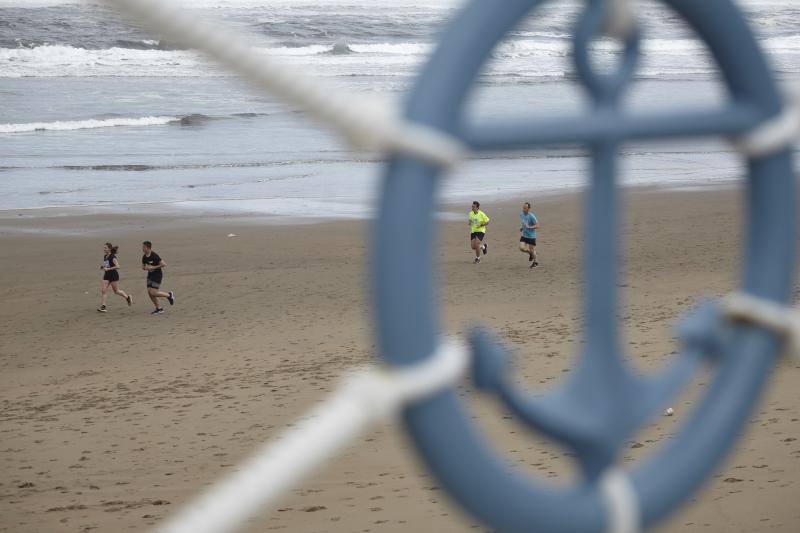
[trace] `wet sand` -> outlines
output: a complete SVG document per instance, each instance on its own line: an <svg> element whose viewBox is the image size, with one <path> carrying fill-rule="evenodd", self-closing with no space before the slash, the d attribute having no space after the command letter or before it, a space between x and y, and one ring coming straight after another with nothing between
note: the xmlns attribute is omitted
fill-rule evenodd
<svg viewBox="0 0 800 533"><path fill-rule="evenodd" d="M356 221L267 226L259 219L59 213L46 217L6 212L0 219L0 295L4 304L0 310L0 439L0 531L148 530L287 426L336 386L338 376L355 366L371 364L373 348L368 257L369 223ZM442 222L439 235L440 295L447 334L463 334L476 320L495 331L518 355L519 380L532 389L546 389L565 377L581 344L582 248L580 194L532 199L543 227L539 235L540 269L528 270L525 256L517 251L519 202L483 203L492 220L488 238L490 253L481 265L472 265L463 221ZM722 294L736 287L742 261L740 196L735 190L691 191L638 190L625 192L624 271L620 279L622 339L634 367L645 373L667 365L678 348L671 328L700 295ZM287 495L276 512L253 522L252 530L351 532L485 530L452 504L438 482L420 466L399 425L389 424L366 433ZM736 450L705 488L664 526L663 531L797 531L800 527L800 424L800 364L783 359ZM570 456L515 422L493 398L477 396L467 381L460 391L492 445L511 463L559 486L575 478ZM674 403L675 417L658 417L622 451L623 465L649 454L674 433L709 379L704 373ZM162 316L151 317L140 264L140 242L148 238L168 264L163 287L176 293L178 302ZM121 287L134 295L134 307L110 294L108 314L98 313L102 245L107 239L120 245Z"/></svg>

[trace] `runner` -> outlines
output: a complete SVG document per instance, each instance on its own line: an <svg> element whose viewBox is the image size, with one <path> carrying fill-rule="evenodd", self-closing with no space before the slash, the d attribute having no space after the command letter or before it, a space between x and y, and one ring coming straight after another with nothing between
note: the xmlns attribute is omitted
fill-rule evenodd
<svg viewBox="0 0 800 533"><path fill-rule="evenodd" d="M163 277L163 270L167 265L156 252L152 251L152 244L149 240L142 243L142 249L144 254L142 258L142 269L148 271L146 284L149 296L156 309L150 313L153 315L159 315L165 312L163 308L159 306L158 298L166 298L171 305L174 305L175 298L173 291L165 292L159 290Z"/></svg>
<svg viewBox="0 0 800 533"><path fill-rule="evenodd" d="M103 263L100 268L104 273L101 283L101 304L97 311L103 313L107 312L107 294L109 285L111 286L114 293L122 297L126 300L129 307L132 305L132 297L118 287L119 277L119 263L116 256L119 247L107 242L104 246L104 252Z"/></svg>
<svg viewBox="0 0 800 533"><path fill-rule="evenodd" d="M530 211L531 205L528 201L522 204L522 213L520 213L520 218L521 224L520 231L522 235L520 239L519 246L520 251L529 255L529 268L534 268L538 266L536 251L536 231L539 227L538 221L535 215Z"/></svg>
<svg viewBox="0 0 800 533"><path fill-rule="evenodd" d="M480 210L480 204L477 200L472 203L472 208L468 215L468 222L470 226L470 238L471 248L475 253L474 263L477 264L481 262L481 251L485 256L488 252L488 244L483 242L486 234L486 227L488 226L490 219L484 212Z"/></svg>

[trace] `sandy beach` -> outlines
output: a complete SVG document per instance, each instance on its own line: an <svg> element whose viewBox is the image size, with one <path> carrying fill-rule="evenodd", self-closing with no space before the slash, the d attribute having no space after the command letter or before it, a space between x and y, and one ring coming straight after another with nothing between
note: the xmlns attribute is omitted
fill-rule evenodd
<svg viewBox="0 0 800 533"><path fill-rule="evenodd" d="M151 529L328 394L348 368L374 363L369 278L369 222L347 221L276 225L243 218L143 215L7 212L0 217L0 298L0 435L0 531L139 531ZM472 265L464 221L443 222L439 227L440 296L447 334L464 334L476 320L502 337L517 354L520 379L532 389L547 389L564 377L581 342L582 246L580 194L532 198L543 227L539 235L540 268L531 271L517 247L519 201L483 204L492 221L488 237L490 252L481 265ZM621 277L623 337L632 364L645 373L666 365L678 348L671 328L701 295L720 295L736 287L742 261L740 192L732 189L671 191L646 189L625 191L624 271ZM352 532L485 530L451 503L437 481L421 468L399 425L385 425L366 433L285 497L278 510L253 522L252 531ZM663 526L662 531L800 531L800 386L800 363L783 359L735 452L692 502ZM493 398L477 396L467 381L461 390L489 440L511 463L555 484L570 483L574 475L570 457L510 418ZM624 464L651 453L676 430L709 376L702 375L674 403L675 417L660 417L635 438L621 460ZM168 264L163 287L176 292L176 306L153 318L140 266L140 243L147 238ZM109 313L98 314L102 244L108 240L120 245L121 286L135 297L132 309L119 296L109 295ZM442 208L466 215L469 205Z"/></svg>

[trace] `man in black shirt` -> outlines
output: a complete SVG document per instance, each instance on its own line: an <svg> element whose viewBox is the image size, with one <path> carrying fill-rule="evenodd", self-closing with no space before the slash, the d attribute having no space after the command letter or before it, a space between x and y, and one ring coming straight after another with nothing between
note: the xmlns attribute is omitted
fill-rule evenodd
<svg viewBox="0 0 800 533"><path fill-rule="evenodd" d="M155 306L155 310L150 314L155 315L164 314L164 309L159 305L158 298L166 298L171 305L174 305L175 298L173 291L165 292L160 290L163 274L162 269L167 266L157 253L152 250L152 244L149 240L142 243L142 249L144 254L142 258L142 269L147 271L147 280L146 284L149 297Z"/></svg>

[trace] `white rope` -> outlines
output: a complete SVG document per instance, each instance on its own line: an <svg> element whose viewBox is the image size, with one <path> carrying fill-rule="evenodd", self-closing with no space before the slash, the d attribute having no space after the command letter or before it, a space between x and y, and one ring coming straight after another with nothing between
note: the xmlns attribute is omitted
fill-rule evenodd
<svg viewBox="0 0 800 533"><path fill-rule="evenodd" d="M469 352L460 344L449 342L441 345L430 357L415 365L388 370L366 370L345 379L340 388L277 441L264 446L255 456L240 466L239 470L220 482L167 523L157 526L156 531L174 533L208 533L232 530L248 518L275 503L279 496L363 430L368 424L390 416L405 405L424 398L455 384L465 374L469 360Z"/></svg>
<svg viewBox="0 0 800 533"><path fill-rule="evenodd" d="M763 123L753 130L734 140L736 147L748 157L759 157L766 156L785 149L800 140L800 87L797 87L787 93L787 102L782 111L779 115Z"/></svg>
<svg viewBox="0 0 800 533"><path fill-rule="evenodd" d="M634 0L606 0L606 16L603 31L607 36L619 39L624 41L633 31L635 27L635 17L632 4Z"/></svg>
<svg viewBox="0 0 800 533"><path fill-rule="evenodd" d="M164 0L104 0L108 3L123 9L167 38L198 50L275 96L302 109L340 132L355 146L362 149L391 153L402 153L441 166L449 166L463 159L467 149L459 140L440 131L405 120L389 109L393 106L364 95L349 95L278 63L267 55L254 49L249 42L228 31L205 22Z"/></svg>
<svg viewBox="0 0 800 533"><path fill-rule="evenodd" d="M759 326L785 337L788 351L796 357L800 357L800 312L766 299L739 292L735 292L725 296L722 300L724 312L729 319Z"/></svg>
<svg viewBox="0 0 800 533"><path fill-rule="evenodd" d="M621 470L617 468L611 468L604 473L599 482L599 486L607 513L607 526L606 530L610 533L635 533L640 531L640 517L638 497L629 477Z"/></svg>

